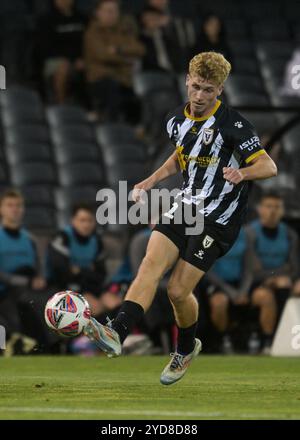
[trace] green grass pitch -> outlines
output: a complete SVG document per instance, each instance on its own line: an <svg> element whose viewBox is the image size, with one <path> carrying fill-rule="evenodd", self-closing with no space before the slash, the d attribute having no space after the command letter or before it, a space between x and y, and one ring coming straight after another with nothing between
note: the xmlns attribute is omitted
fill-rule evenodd
<svg viewBox="0 0 300 440"><path fill-rule="evenodd" d="M132 420L141 419L151 420L164 419L300 419L300 359L239 356L228 357L200 355L192 364L185 377L179 382L171 386L162 386L159 382L160 373L167 362L167 357L121 357L117 359L109 359L104 356L89 358L48 356L0 358L0 419L128 419Z"/></svg>

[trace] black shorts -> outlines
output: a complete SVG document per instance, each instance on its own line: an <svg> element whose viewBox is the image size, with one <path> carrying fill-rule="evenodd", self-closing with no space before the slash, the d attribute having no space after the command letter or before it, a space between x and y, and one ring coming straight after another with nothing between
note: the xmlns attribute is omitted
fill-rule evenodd
<svg viewBox="0 0 300 440"><path fill-rule="evenodd" d="M179 250L179 257L206 273L214 263L217 258L221 257L227 253L234 243L239 233L242 224L237 224L233 226L225 226L210 222L205 218L203 230L199 235L186 235L186 228L190 228L194 226L187 224L183 220L180 224L176 223L175 219L170 219L168 224L162 222L163 213L153 230L159 231L166 236L176 245Z"/></svg>

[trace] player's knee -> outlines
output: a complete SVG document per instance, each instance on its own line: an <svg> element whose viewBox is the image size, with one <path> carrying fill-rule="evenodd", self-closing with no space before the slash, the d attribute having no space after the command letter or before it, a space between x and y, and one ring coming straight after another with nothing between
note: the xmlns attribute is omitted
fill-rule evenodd
<svg viewBox="0 0 300 440"><path fill-rule="evenodd" d="M256 306L260 306L273 305L274 303L274 296L272 291L271 290L264 287L259 287L253 292L252 301L252 303Z"/></svg>
<svg viewBox="0 0 300 440"><path fill-rule="evenodd" d="M167 290L168 296L172 303L175 304L181 303L181 302L185 300L186 297L189 292L186 292L186 289L181 285L177 283L171 282L168 283Z"/></svg>
<svg viewBox="0 0 300 440"><path fill-rule="evenodd" d="M213 309L217 309L219 310L223 309L227 309L229 302L228 298L224 293L220 292L213 295L210 300L210 304Z"/></svg>
<svg viewBox="0 0 300 440"><path fill-rule="evenodd" d="M159 280L163 275L165 271L165 267L163 263L158 260L154 255L150 254L146 254L146 255L143 259L137 276L140 277L144 277L146 273L147 274L151 274L151 277L155 280Z"/></svg>

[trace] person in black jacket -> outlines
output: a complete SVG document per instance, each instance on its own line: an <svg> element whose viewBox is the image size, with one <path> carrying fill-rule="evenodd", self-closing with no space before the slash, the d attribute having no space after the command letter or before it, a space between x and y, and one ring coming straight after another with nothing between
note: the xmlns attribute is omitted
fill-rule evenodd
<svg viewBox="0 0 300 440"><path fill-rule="evenodd" d="M105 252L101 237L96 231L96 222L93 210L90 206L84 203L80 203L73 207L71 222L67 226L57 233L49 245L46 262L48 279L50 284L54 286L59 290L64 290L68 289L84 294L91 307L93 315L99 315L103 309L101 298L105 284L106 275L105 258Z"/></svg>
<svg viewBox="0 0 300 440"><path fill-rule="evenodd" d="M83 34L86 24L86 18L74 8L74 0L53 0L53 8L51 13L41 17L38 21L37 28L37 37L38 45L37 50L39 59L44 61L44 75L46 80L51 79L53 84L55 99L56 103L62 103L66 100L72 72L82 72L84 68L82 53L83 38Z"/></svg>

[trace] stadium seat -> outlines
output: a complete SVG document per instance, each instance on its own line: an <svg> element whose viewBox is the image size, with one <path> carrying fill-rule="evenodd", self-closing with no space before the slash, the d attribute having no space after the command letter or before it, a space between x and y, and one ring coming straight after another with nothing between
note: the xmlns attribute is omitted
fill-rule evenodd
<svg viewBox="0 0 300 440"><path fill-rule="evenodd" d="M84 143L90 143L95 141L93 130L87 125L76 125L68 126L57 126L51 130L51 135L53 142L56 146L62 146L62 148L67 141L71 142L83 144Z"/></svg>
<svg viewBox="0 0 300 440"><path fill-rule="evenodd" d="M240 74L253 75L259 75L259 66L255 57L253 56L246 56L248 57L242 56L237 56L233 63L233 67L234 73Z"/></svg>
<svg viewBox="0 0 300 440"><path fill-rule="evenodd" d="M63 186L93 185L101 187L104 183L104 173L100 163L97 164L92 162L80 162L82 163L69 164L59 167L58 170L60 184Z"/></svg>
<svg viewBox="0 0 300 440"><path fill-rule="evenodd" d="M68 105L57 105L55 106L48 107L47 112L47 119L50 125L54 127L65 125L83 124L87 123L87 117L85 111L81 107Z"/></svg>
<svg viewBox="0 0 300 440"><path fill-rule="evenodd" d="M254 45L251 39L250 39L233 38L228 40L228 44L232 53L235 59L236 57L237 59L237 63L240 56L244 57L249 56L253 57L254 53L255 55L255 50Z"/></svg>
<svg viewBox="0 0 300 440"><path fill-rule="evenodd" d="M290 30L287 24L284 20L279 20L267 21L265 20L259 23L254 23L252 26L252 33L255 40L260 41L271 41L269 42L278 41L286 41L290 39L291 35Z"/></svg>
<svg viewBox="0 0 300 440"><path fill-rule="evenodd" d="M253 21L263 20L265 16L269 19L272 18L275 20L280 18L282 13L282 6L280 2L273 2L269 1L259 2L255 1L250 3L240 3L241 11L245 19Z"/></svg>
<svg viewBox="0 0 300 440"><path fill-rule="evenodd" d="M123 143L120 145L115 145L113 144L106 148L103 148L103 154L102 158L105 165L108 166L112 166L117 163L124 163L134 161L140 161L142 165L147 159L147 150L145 150L145 145L141 142L136 141L135 143Z"/></svg>
<svg viewBox="0 0 300 440"><path fill-rule="evenodd" d="M35 107L37 108L44 109L40 98L37 92L20 86L12 86L0 94L0 102L3 107L8 107L15 106L19 105L31 109Z"/></svg>
<svg viewBox="0 0 300 440"><path fill-rule="evenodd" d="M109 186L114 188L118 187L120 181L127 181L129 189L135 184L145 179L145 167L139 162L133 162L128 163L123 163L118 165L114 165L106 168L106 173L107 181Z"/></svg>
<svg viewBox="0 0 300 440"><path fill-rule="evenodd" d="M60 165L85 161L90 162L94 162L92 161L99 162L100 158L99 148L98 148L97 144L91 143L73 143L68 141L61 145L55 147L54 149L56 162Z"/></svg>
<svg viewBox="0 0 300 440"><path fill-rule="evenodd" d="M158 72L152 71L154 72L140 72L135 74L133 80L133 85L135 93L139 96L143 97L147 96L153 92L159 90L166 90L170 89L172 90L176 89L176 80L171 74L162 72Z"/></svg>
<svg viewBox="0 0 300 440"><path fill-rule="evenodd" d="M98 185L92 186L94 185L86 185L84 186L60 187L55 190L55 202L57 210L62 211L67 211L70 213L71 207L77 203L83 202L91 204L91 205L96 204L96 194L99 189Z"/></svg>
<svg viewBox="0 0 300 440"><path fill-rule="evenodd" d="M0 164L0 184L2 185L6 185L8 182L8 178L6 169L3 164Z"/></svg>
<svg viewBox="0 0 300 440"><path fill-rule="evenodd" d="M247 106L264 107L270 105L270 102L268 97L265 93L263 94L260 93L255 91L256 92L239 92L241 91L236 92L232 91L229 94L226 90L226 94L229 104L236 107L243 106Z"/></svg>
<svg viewBox="0 0 300 440"><path fill-rule="evenodd" d="M19 163L26 162L37 162L35 161L41 162L45 161L46 162L52 160L52 152L51 148L49 144L41 143L26 143L22 142L24 143L12 144L7 146L6 151L6 155L8 163L12 165Z"/></svg>
<svg viewBox="0 0 300 440"><path fill-rule="evenodd" d="M115 123L104 123L106 124L101 124L97 126L96 132L96 136L99 144L105 149L108 145L120 145L120 146L124 143L131 143L136 141L136 136L133 128L127 124Z"/></svg>
<svg viewBox="0 0 300 440"><path fill-rule="evenodd" d="M226 37L230 39L236 38L245 39L249 37L249 29L247 23L245 23L245 20L235 19L230 18L225 20L224 24L226 33Z"/></svg>
<svg viewBox="0 0 300 440"><path fill-rule="evenodd" d="M40 162L36 162L34 163L23 163L14 165L10 167L11 179L12 183L17 186L36 185L43 185L41 184L50 185L57 185L57 178L56 173L54 167L50 163Z"/></svg>
<svg viewBox="0 0 300 440"><path fill-rule="evenodd" d="M26 208L29 206L37 206L41 207L43 206L54 209L55 207L55 203L54 192L53 188L46 185L30 185L28 186L23 186L19 187L19 189L23 195L25 199Z"/></svg>
<svg viewBox="0 0 300 440"><path fill-rule="evenodd" d="M5 136L6 144L10 145L15 144L15 145L25 143L49 143L50 139L48 129L45 125L36 125L28 124L26 125L19 125L15 127L10 127L6 129Z"/></svg>
<svg viewBox="0 0 300 440"><path fill-rule="evenodd" d="M45 231L54 232L57 228L56 214L54 209L48 208L44 206L37 207L35 206L26 208L25 212L24 221L24 226L30 230L39 231Z"/></svg>
<svg viewBox="0 0 300 440"><path fill-rule="evenodd" d="M32 124L42 124L44 121L44 114L39 107L32 107L16 105L13 105L8 107L3 107L2 112L2 122L4 127L17 126L15 125L31 123Z"/></svg>
<svg viewBox="0 0 300 440"><path fill-rule="evenodd" d="M282 41L274 39L273 41L265 41L263 40L258 42L256 46L256 51L258 59L262 61L269 60L284 59L282 60L286 61L291 58L293 51L293 44L289 41Z"/></svg>

